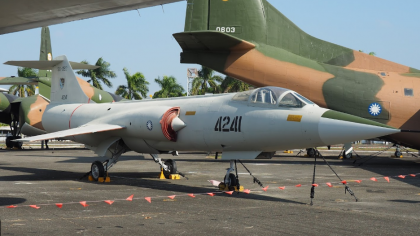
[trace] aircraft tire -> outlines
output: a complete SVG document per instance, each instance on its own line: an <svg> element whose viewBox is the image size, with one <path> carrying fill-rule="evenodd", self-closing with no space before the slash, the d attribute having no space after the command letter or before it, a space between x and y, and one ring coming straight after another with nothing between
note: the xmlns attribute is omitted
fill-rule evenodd
<svg viewBox="0 0 420 236"><path fill-rule="evenodd" d="M98 161L94 161L91 166L91 174L92 178L96 181L98 181L99 177L104 177L105 175L105 170L102 162Z"/></svg>
<svg viewBox="0 0 420 236"><path fill-rule="evenodd" d="M315 155L316 153L314 148L308 148L307 151L307 156L310 157L315 157Z"/></svg>
<svg viewBox="0 0 420 236"><path fill-rule="evenodd" d="M165 178L169 179L171 174L176 174L177 172L177 168L176 161L172 159L169 159L165 161L164 164L168 166L169 170L167 171L164 170L163 173L165 177Z"/></svg>
<svg viewBox="0 0 420 236"><path fill-rule="evenodd" d="M23 144L22 142L12 142L12 146L16 148L21 149ZM15 136L12 138L17 139L21 139L21 136Z"/></svg>
<svg viewBox="0 0 420 236"><path fill-rule="evenodd" d="M352 152L351 152L347 154L344 154L344 158L348 159L352 158Z"/></svg>
<svg viewBox="0 0 420 236"><path fill-rule="evenodd" d="M7 136L6 139L5 143L7 148L13 148L13 142L11 141L13 138L13 136Z"/></svg>
<svg viewBox="0 0 420 236"><path fill-rule="evenodd" d="M234 189L237 185L237 181L236 176L232 173L230 173L229 176L229 182L228 184L229 190L234 190Z"/></svg>
<svg viewBox="0 0 420 236"><path fill-rule="evenodd" d="M394 157L399 157L403 154L399 151L395 151L394 155L396 156Z"/></svg>

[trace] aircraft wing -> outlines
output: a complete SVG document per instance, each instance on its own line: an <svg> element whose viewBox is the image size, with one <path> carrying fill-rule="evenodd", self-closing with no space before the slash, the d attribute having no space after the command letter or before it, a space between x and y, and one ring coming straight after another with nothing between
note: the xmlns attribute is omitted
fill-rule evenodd
<svg viewBox="0 0 420 236"><path fill-rule="evenodd" d="M75 136L85 134L101 132L102 132L115 130L127 128L126 127L118 125L100 124L96 125L86 125L79 127L56 132L49 133L26 138L13 140L13 141L26 142L30 142L44 140L54 139L58 138L62 138L70 136Z"/></svg>
<svg viewBox="0 0 420 236"><path fill-rule="evenodd" d="M38 78L34 78L16 77L7 77L1 78L0 76L0 85L33 85L38 84Z"/></svg>
<svg viewBox="0 0 420 236"><path fill-rule="evenodd" d="M0 1L0 35L13 32L50 25L90 18L103 15L149 7L159 5L180 1L180 0L100 0L60 0L48 1L18 0L10 1Z"/></svg>

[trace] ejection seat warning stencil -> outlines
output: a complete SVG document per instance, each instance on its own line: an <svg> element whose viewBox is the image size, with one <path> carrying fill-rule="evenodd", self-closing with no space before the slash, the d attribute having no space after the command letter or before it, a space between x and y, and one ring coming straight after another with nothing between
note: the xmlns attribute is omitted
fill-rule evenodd
<svg viewBox="0 0 420 236"><path fill-rule="evenodd" d="M302 116L303 115L288 115L287 121L300 122L301 122Z"/></svg>

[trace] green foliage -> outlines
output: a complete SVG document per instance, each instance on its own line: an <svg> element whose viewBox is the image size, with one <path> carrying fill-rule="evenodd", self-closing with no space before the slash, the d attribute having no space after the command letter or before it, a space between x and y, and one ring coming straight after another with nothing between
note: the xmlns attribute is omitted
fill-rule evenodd
<svg viewBox="0 0 420 236"><path fill-rule="evenodd" d="M191 94L192 95L203 95L207 92L212 93L220 93L220 89L219 85L222 81L223 83L223 78L217 75L214 75L214 71L208 67L202 66L202 69L198 71L198 77L195 78L192 83Z"/></svg>
<svg viewBox="0 0 420 236"><path fill-rule="evenodd" d="M375 56L377 54L374 52L369 52L369 55Z"/></svg>
<svg viewBox="0 0 420 236"><path fill-rule="evenodd" d="M153 98L161 98L176 97L185 96L184 89L181 85L177 83L176 78L172 76L163 76L162 80L160 77L159 77L155 79L155 81L160 87L162 89L154 93Z"/></svg>
<svg viewBox="0 0 420 236"><path fill-rule="evenodd" d="M116 76L115 72L111 71L109 67L110 67L110 63L103 60L102 56L101 58L99 58L95 64L95 65L100 67L99 68L92 70L81 70L76 72L77 74L90 78L87 82L92 84L94 88L95 87L99 89L103 90L101 83L101 82L105 84L106 86L110 88L113 86L110 80L109 82L110 77L111 78L115 78ZM86 64L90 64L85 60L80 63Z"/></svg>
<svg viewBox="0 0 420 236"><path fill-rule="evenodd" d="M249 84L243 82L232 77L228 76L226 76L220 86L220 90L224 93L231 92L240 92L249 90Z"/></svg>
<svg viewBox="0 0 420 236"><path fill-rule="evenodd" d="M31 96L35 94L35 86L33 85L12 85L9 89L9 94L17 95L20 97L25 97L25 93L26 95L27 96ZM18 70L18 77L32 78L37 77L38 72L35 69L24 67L23 68L19 67Z"/></svg>
<svg viewBox="0 0 420 236"><path fill-rule="evenodd" d="M130 75L130 74L126 68L123 69L127 81L127 85L120 85L117 89L115 93L121 96L126 99L133 100L133 99L137 100L141 100L147 96L149 82L145 79L143 74L139 72L135 73L136 74Z"/></svg>

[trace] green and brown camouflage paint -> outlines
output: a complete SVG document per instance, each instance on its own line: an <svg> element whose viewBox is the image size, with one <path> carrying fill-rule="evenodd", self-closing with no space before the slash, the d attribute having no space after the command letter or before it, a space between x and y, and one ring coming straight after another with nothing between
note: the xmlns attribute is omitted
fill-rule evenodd
<svg viewBox="0 0 420 236"><path fill-rule="evenodd" d="M256 86L279 86L295 90L323 107L374 120L400 129L420 130L420 92L416 89L420 87L420 70L415 69L318 39L304 32L265 0L188 0L185 27L185 33L173 34L182 48L181 63L198 63ZM392 141L420 149L420 134L402 133L387 137ZM377 116L369 115L368 108L373 101L381 104L383 111ZM235 49L243 43L255 45L255 48ZM199 36L205 32L212 38L212 42L205 41ZM230 36L236 42L231 46L224 41L225 36ZM404 88L413 89L414 96L404 96Z"/></svg>

